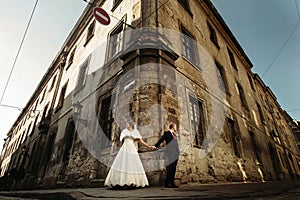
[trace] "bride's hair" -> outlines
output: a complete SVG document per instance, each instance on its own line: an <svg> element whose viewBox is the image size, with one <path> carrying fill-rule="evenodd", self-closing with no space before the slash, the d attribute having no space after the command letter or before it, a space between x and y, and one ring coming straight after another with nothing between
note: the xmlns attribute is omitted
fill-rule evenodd
<svg viewBox="0 0 300 200"><path fill-rule="evenodd" d="M135 126L133 122L131 121L126 122L133 128L131 129L135 129Z"/></svg>

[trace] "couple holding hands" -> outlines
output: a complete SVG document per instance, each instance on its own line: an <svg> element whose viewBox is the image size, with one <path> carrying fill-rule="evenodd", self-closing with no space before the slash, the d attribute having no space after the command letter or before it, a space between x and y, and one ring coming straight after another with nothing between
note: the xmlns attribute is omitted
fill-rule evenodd
<svg viewBox="0 0 300 200"><path fill-rule="evenodd" d="M164 132L162 136L154 146L150 146L143 140L141 135L132 122L127 122L126 127L121 133L120 140L122 145L110 169L105 181L104 185L110 187L110 188L126 186L129 187L144 187L149 185L147 177L136 147L134 143L136 141L145 146L149 149L153 151L159 147L162 142L166 141L166 152L171 163L166 167L167 172L166 177L165 183L165 187L172 188L178 187L174 183L174 179L179 155L179 151L178 142L176 136L177 128L176 124L169 124L169 130Z"/></svg>

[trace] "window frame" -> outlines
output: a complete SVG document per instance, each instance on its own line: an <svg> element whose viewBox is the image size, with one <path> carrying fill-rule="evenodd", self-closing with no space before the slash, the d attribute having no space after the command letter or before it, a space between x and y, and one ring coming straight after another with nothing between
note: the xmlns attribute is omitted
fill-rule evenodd
<svg viewBox="0 0 300 200"><path fill-rule="evenodd" d="M226 94L230 95L229 86L226 73L225 70L225 68L216 60L215 59L215 63L219 80L219 86L222 91L226 92ZM223 84L221 84L220 77L221 77ZM222 87L223 86L225 87Z"/></svg>
<svg viewBox="0 0 300 200"><path fill-rule="evenodd" d="M44 108L43 113L41 117L42 121L43 120L46 118L48 109L50 104L49 101Z"/></svg>
<svg viewBox="0 0 300 200"><path fill-rule="evenodd" d="M238 70L236 62L235 57L232 51L228 48L227 49L228 55L230 60L231 66L236 70Z"/></svg>
<svg viewBox="0 0 300 200"><path fill-rule="evenodd" d="M60 95L58 101L56 109L56 112L63 107L66 93L68 84L68 80L61 89L60 91Z"/></svg>
<svg viewBox="0 0 300 200"><path fill-rule="evenodd" d="M202 101L190 94L188 98L189 98L189 111L191 128L193 133L193 146L197 148L205 149L205 147L203 145L204 140L205 142L206 132L205 116L204 109L204 102ZM197 109L197 111L194 110ZM196 115L199 114L198 116Z"/></svg>
<svg viewBox="0 0 300 200"><path fill-rule="evenodd" d="M257 138L254 132L250 131L249 130L250 139L253 149L256 159L259 164L262 164L262 158L260 152L261 154L260 150L260 147L258 143Z"/></svg>
<svg viewBox="0 0 300 200"><path fill-rule="evenodd" d="M91 55L89 55L84 62L80 65L79 70L79 72L77 78L75 89L75 94L81 91L84 87L85 86L88 72L88 70L90 63ZM83 67L84 69L84 73L82 73L83 71Z"/></svg>
<svg viewBox="0 0 300 200"><path fill-rule="evenodd" d="M201 68L198 63L199 63L198 49L196 44L195 43L196 39L194 35L192 35L190 31L182 24L180 22L181 40L181 48L182 46L181 53L182 57L190 63L196 68L200 70L201 70ZM187 49L188 51L184 50ZM189 43L188 44L188 45L185 44ZM189 54L191 55L188 55Z"/></svg>
<svg viewBox="0 0 300 200"><path fill-rule="evenodd" d="M208 20L205 22L207 22L207 26L209 31L210 37L210 41L217 47L218 51L220 48L218 40L217 33L213 26L212 26Z"/></svg>
<svg viewBox="0 0 300 200"><path fill-rule="evenodd" d="M53 89L57 78L57 74L55 74L52 79L51 85L49 89L49 92Z"/></svg>
<svg viewBox="0 0 300 200"><path fill-rule="evenodd" d="M108 42L107 46L106 55L106 62L112 60L118 56L124 49L125 30L126 27L125 26L126 17L123 17L123 19L121 19L119 23L117 23L115 27L108 33L108 37L107 42ZM112 39L116 40L113 42L118 43L118 41L122 41L118 45L119 48L114 48L114 47L111 41ZM116 53L112 54L113 50L113 48L115 52Z"/></svg>
<svg viewBox="0 0 300 200"><path fill-rule="evenodd" d="M227 116L226 124L228 131L230 135L230 140L232 145L232 149L235 156L239 158L243 157L242 156L241 141L240 136L237 130L237 124L236 120L232 119L228 117Z"/></svg>
<svg viewBox="0 0 300 200"><path fill-rule="evenodd" d="M236 82L236 84L238 91L238 95L239 95L242 107L246 109L247 110L249 110L249 108L246 98L244 89L240 83L238 82Z"/></svg>
<svg viewBox="0 0 300 200"><path fill-rule="evenodd" d="M189 0L177 0L178 2L185 10L192 18L193 16L193 15L190 8L190 4Z"/></svg>
<svg viewBox="0 0 300 200"><path fill-rule="evenodd" d="M45 97L46 91L47 90L47 86L45 87L40 100L40 105L42 103Z"/></svg>
<svg viewBox="0 0 300 200"><path fill-rule="evenodd" d="M69 56L68 63L68 65L66 69L67 71L72 64L74 60L75 54L77 47L76 45L72 50Z"/></svg>
<svg viewBox="0 0 300 200"><path fill-rule="evenodd" d="M248 72L247 74L250 86L253 91L256 91L255 86L255 85L251 76Z"/></svg>
<svg viewBox="0 0 300 200"><path fill-rule="evenodd" d="M113 125L115 120L114 119L114 114L116 107L116 99L117 97L115 92L113 92L108 94L107 94L100 97L98 102L99 108L98 117L99 123L105 135L108 139L109 141L105 143L102 143L102 138L101 141L101 145L100 143L101 149L103 149L110 148L112 144L113 138ZM104 104L106 101L109 102L109 106L106 104ZM106 130L110 131L107 134ZM101 138L105 136L103 135L101 135ZM105 128L104 126L105 124Z"/></svg>
<svg viewBox="0 0 300 200"><path fill-rule="evenodd" d="M95 31L96 24L96 20L93 20L89 26L87 30L86 39L84 46L84 47L87 46L87 45L92 38L93 38Z"/></svg>
<svg viewBox="0 0 300 200"><path fill-rule="evenodd" d="M263 124L266 124L266 122L265 118L264 113L261 106L257 101L256 104L259 114L260 118L260 119Z"/></svg>
<svg viewBox="0 0 300 200"><path fill-rule="evenodd" d="M121 3L123 0L113 0L113 4L111 12L112 11L113 12Z"/></svg>

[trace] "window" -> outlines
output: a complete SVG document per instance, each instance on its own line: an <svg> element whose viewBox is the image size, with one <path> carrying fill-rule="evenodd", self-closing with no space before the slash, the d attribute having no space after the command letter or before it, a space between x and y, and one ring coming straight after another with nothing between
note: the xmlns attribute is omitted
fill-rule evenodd
<svg viewBox="0 0 300 200"><path fill-rule="evenodd" d="M260 150L256 140L255 136L253 132L250 132L250 137L253 148L257 161L261 164L262 164L262 160L260 154Z"/></svg>
<svg viewBox="0 0 300 200"><path fill-rule="evenodd" d="M22 125L23 127L26 121L26 117L24 117L22 123ZM278 113L278 112L277 111L277 113Z"/></svg>
<svg viewBox="0 0 300 200"><path fill-rule="evenodd" d="M241 103L244 108L248 110L248 106L246 100L244 90L240 84L238 82L237 84L238 92L240 97Z"/></svg>
<svg viewBox="0 0 300 200"><path fill-rule="evenodd" d="M207 20L207 23L210 34L210 39L217 48L220 49L220 47L218 43L217 35L215 30Z"/></svg>
<svg viewBox="0 0 300 200"><path fill-rule="evenodd" d="M111 58L118 54L118 53L122 51L123 47L123 38L124 36L123 25L124 27L123 23L119 23L114 30L110 33L109 38L108 58Z"/></svg>
<svg viewBox="0 0 300 200"><path fill-rule="evenodd" d="M47 88L45 88L42 95L40 102L41 104L44 99Z"/></svg>
<svg viewBox="0 0 300 200"><path fill-rule="evenodd" d="M196 147L200 147L205 148L203 145L203 143L205 136L204 116L204 114L202 102L195 98L191 96L189 97L190 117L192 129L192 132L195 137L194 144Z"/></svg>
<svg viewBox="0 0 300 200"><path fill-rule="evenodd" d="M228 131L231 136L231 140L235 156L238 156L236 157L241 158L241 153L240 138L236 130L236 125L235 121L229 118L227 118L227 125Z"/></svg>
<svg viewBox="0 0 300 200"><path fill-rule="evenodd" d="M276 130L272 129L274 130L271 130L270 135L274 141L279 143L280 144L279 136Z"/></svg>
<svg viewBox="0 0 300 200"><path fill-rule="evenodd" d="M77 83L75 89L76 93L77 92L83 88L85 84L87 75L88 67L90 59L90 55L85 61L80 67L80 68L78 76Z"/></svg>
<svg viewBox="0 0 300 200"><path fill-rule="evenodd" d="M276 132L278 131L272 130L271 133L272 136L275 137L279 137L278 133Z"/></svg>
<svg viewBox="0 0 300 200"><path fill-rule="evenodd" d="M26 130L24 130L21 136L19 137L21 137L20 144L23 144L25 140L26 136Z"/></svg>
<svg viewBox="0 0 300 200"><path fill-rule="evenodd" d="M39 116L39 114L38 114L35 119L34 124L33 122L33 127L31 132L30 135L31 137L33 135L36 127Z"/></svg>
<svg viewBox="0 0 300 200"><path fill-rule="evenodd" d="M231 52L229 48L227 48L228 52L228 53L232 67L234 67L237 71L237 67L233 53Z"/></svg>
<svg viewBox="0 0 300 200"><path fill-rule="evenodd" d="M113 114L115 111L115 94L113 94L103 99L101 103L101 110L99 116L99 123L105 135L105 136L103 134L101 141L101 147L104 148L108 147L111 145L112 135L112 128L114 120L113 115ZM104 138L104 137L106 137L108 138Z"/></svg>
<svg viewBox="0 0 300 200"><path fill-rule="evenodd" d="M251 87L253 91L255 91L255 87L253 81L253 80L249 73L247 73L248 79Z"/></svg>
<svg viewBox="0 0 300 200"><path fill-rule="evenodd" d="M277 112L276 113L277 116L275 116L279 119L281 119L280 114L281 113Z"/></svg>
<svg viewBox="0 0 300 200"><path fill-rule="evenodd" d="M260 118L263 123L265 123L265 119L262 108L261 107L259 103L256 103L257 105L258 110Z"/></svg>
<svg viewBox="0 0 300 200"><path fill-rule="evenodd" d="M300 132L298 130L295 134L296 140L296 142L300 142ZM299 143L299 145L300 145L300 144Z"/></svg>
<svg viewBox="0 0 300 200"><path fill-rule="evenodd" d="M51 86L49 90L50 92L52 90L55 84L56 79L57 75L56 74L52 80Z"/></svg>
<svg viewBox="0 0 300 200"><path fill-rule="evenodd" d="M189 0L178 0L178 1L183 8L191 15L192 15L191 10L190 12Z"/></svg>
<svg viewBox="0 0 300 200"><path fill-rule="evenodd" d="M219 87L224 91L229 92L228 84L225 71L223 67L224 66L220 66L222 65L216 61L215 62L217 68L217 72L219 81Z"/></svg>
<svg viewBox="0 0 300 200"><path fill-rule="evenodd" d="M72 147L74 136L76 132L75 124L74 123L73 119L70 119L68 122L65 133L64 138L63 137L64 142L63 143L64 147L62 155L62 161L64 164L65 165L67 164L70 157L70 152Z"/></svg>
<svg viewBox="0 0 300 200"><path fill-rule="evenodd" d="M89 41L90 41L94 34L95 28L95 22L96 24L95 19L90 25L87 31L86 41L84 46L86 46Z"/></svg>
<svg viewBox="0 0 300 200"><path fill-rule="evenodd" d="M60 94L59 101L58 102L57 109L63 108L62 107L64 103L65 96L67 88L68 82L62 87Z"/></svg>
<svg viewBox="0 0 300 200"><path fill-rule="evenodd" d="M278 152L282 165L282 166L286 168L286 165L284 157L282 153L283 152Z"/></svg>
<svg viewBox="0 0 300 200"><path fill-rule="evenodd" d="M121 0L114 0L113 5L112 11L116 9L117 6L118 8L118 5L123 1Z"/></svg>
<svg viewBox="0 0 300 200"><path fill-rule="evenodd" d="M27 129L26 138L30 133L30 131L32 123L31 121Z"/></svg>
<svg viewBox="0 0 300 200"><path fill-rule="evenodd" d="M72 51L69 57L68 64L67 70L72 63L73 63L74 57L76 50L77 47L75 47Z"/></svg>
<svg viewBox="0 0 300 200"><path fill-rule="evenodd" d="M268 99L265 100L268 101L269 107L269 111L270 113L274 113L274 106L270 103Z"/></svg>
<svg viewBox="0 0 300 200"><path fill-rule="evenodd" d="M287 134L284 133L284 131L282 130L282 132L285 138L286 145L287 147L291 148L291 142L290 141L292 141L292 140L290 140L289 136ZM283 129L283 128L282 128Z"/></svg>
<svg viewBox="0 0 300 200"><path fill-rule="evenodd" d="M34 107L33 112L36 111L39 100L39 97L36 102Z"/></svg>
<svg viewBox="0 0 300 200"><path fill-rule="evenodd" d="M45 106L42 116L42 120L46 118L47 110L48 112L49 103Z"/></svg>
<svg viewBox="0 0 300 200"><path fill-rule="evenodd" d="M196 45L194 41L193 37L182 25L181 29L182 35L181 34L182 46L182 55L187 59L194 64L196 64L197 59L196 58Z"/></svg>

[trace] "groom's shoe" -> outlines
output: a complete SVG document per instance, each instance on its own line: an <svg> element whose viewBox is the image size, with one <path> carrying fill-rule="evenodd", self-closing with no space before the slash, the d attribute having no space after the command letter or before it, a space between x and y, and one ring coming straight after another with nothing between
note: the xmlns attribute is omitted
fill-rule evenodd
<svg viewBox="0 0 300 200"><path fill-rule="evenodd" d="M174 184L165 184L165 188L177 188L179 187Z"/></svg>
<svg viewBox="0 0 300 200"><path fill-rule="evenodd" d="M165 184L165 186L163 187L168 188L172 188L172 185L170 184Z"/></svg>

